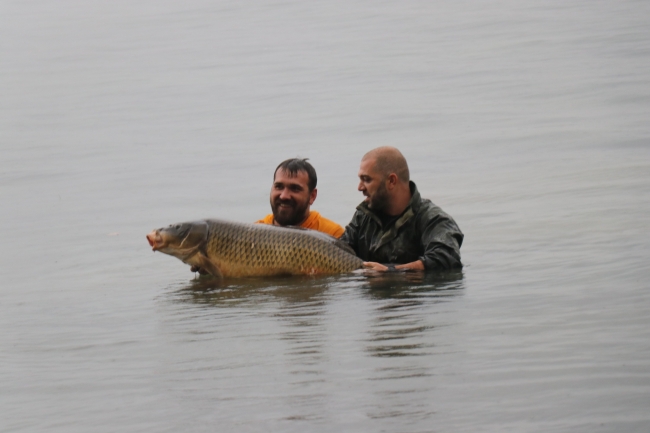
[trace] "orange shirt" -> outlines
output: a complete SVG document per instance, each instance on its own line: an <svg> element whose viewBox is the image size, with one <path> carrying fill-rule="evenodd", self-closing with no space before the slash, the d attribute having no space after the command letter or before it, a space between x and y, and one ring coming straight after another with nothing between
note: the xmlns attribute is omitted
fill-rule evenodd
<svg viewBox="0 0 650 433"><path fill-rule="evenodd" d="M299 227L320 231L340 239L344 232L344 228L338 224L321 216L319 212L315 211L311 211L308 217ZM274 220L273 214L269 214L263 219L255 222L272 225Z"/></svg>

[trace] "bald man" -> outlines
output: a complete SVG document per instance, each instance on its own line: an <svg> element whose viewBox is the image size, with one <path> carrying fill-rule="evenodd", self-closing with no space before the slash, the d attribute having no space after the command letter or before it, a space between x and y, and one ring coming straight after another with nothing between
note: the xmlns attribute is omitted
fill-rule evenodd
<svg viewBox="0 0 650 433"><path fill-rule="evenodd" d="M349 244L361 259L365 260L364 267L379 271L418 270L444 270L462 267L460 251L464 236L454 220L428 199L422 199L415 184L411 181L407 162L399 150L393 147L379 147L365 154L361 162L358 174L360 181L358 188L366 198L357 208L341 239Z"/></svg>

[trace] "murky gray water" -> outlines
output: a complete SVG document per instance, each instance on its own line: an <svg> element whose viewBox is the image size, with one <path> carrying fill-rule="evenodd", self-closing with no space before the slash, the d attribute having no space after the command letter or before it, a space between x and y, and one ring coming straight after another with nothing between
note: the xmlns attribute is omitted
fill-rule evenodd
<svg viewBox="0 0 650 433"><path fill-rule="evenodd" d="M8 2L0 4L0 198L3 232L0 254L0 432L384 431L389 432L646 432L650 430L650 218L650 3L637 1L503 2L170 2ZM150 229L174 222L210 217L253 222L269 212L268 195L274 166L286 157L309 157L319 172L319 196L313 208L344 225L359 201L356 174L362 153L379 145L396 145L404 152L420 192L454 216L465 234L463 273L444 274L233 280L220 285L194 280L189 268L176 259L151 253L144 236Z"/></svg>

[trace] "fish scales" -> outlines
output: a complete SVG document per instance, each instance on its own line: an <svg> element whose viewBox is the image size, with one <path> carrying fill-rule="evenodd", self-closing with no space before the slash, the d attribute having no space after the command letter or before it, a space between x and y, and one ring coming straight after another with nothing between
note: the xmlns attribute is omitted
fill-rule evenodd
<svg viewBox="0 0 650 433"><path fill-rule="evenodd" d="M274 227L263 225L252 225L210 220L209 225L209 234L206 251L208 257L217 262L223 275L243 276L283 274L318 274L347 272L361 267L362 261L335 244L340 241L319 236L314 236L314 233L306 230Z"/></svg>
<svg viewBox="0 0 650 433"><path fill-rule="evenodd" d="M184 262L216 276L262 276L279 275L330 274L348 272L362 267L362 262L345 243L326 234L306 229L278 227L261 224L247 224L216 220L203 220L186 223L173 224L168 227L152 231L147 238L154 251L159 251L176 257Z"/></svg>

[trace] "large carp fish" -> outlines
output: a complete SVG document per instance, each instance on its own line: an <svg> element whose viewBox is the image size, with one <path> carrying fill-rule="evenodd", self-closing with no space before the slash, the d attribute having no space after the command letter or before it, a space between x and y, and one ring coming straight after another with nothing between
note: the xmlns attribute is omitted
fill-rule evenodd
<svg viewBox="0 0 650 433"><path fill-rule="evenodd" d="M192 222L173 224L167 227L154 230L146 236L152 249L176 257L185 263L203 270L217 277L230 277L332 274L348 272L362 268L363 261L355 256L351 248L343 242L324 233L307 229L281 227L262 224L245 224L210 219Z"/></svg>

